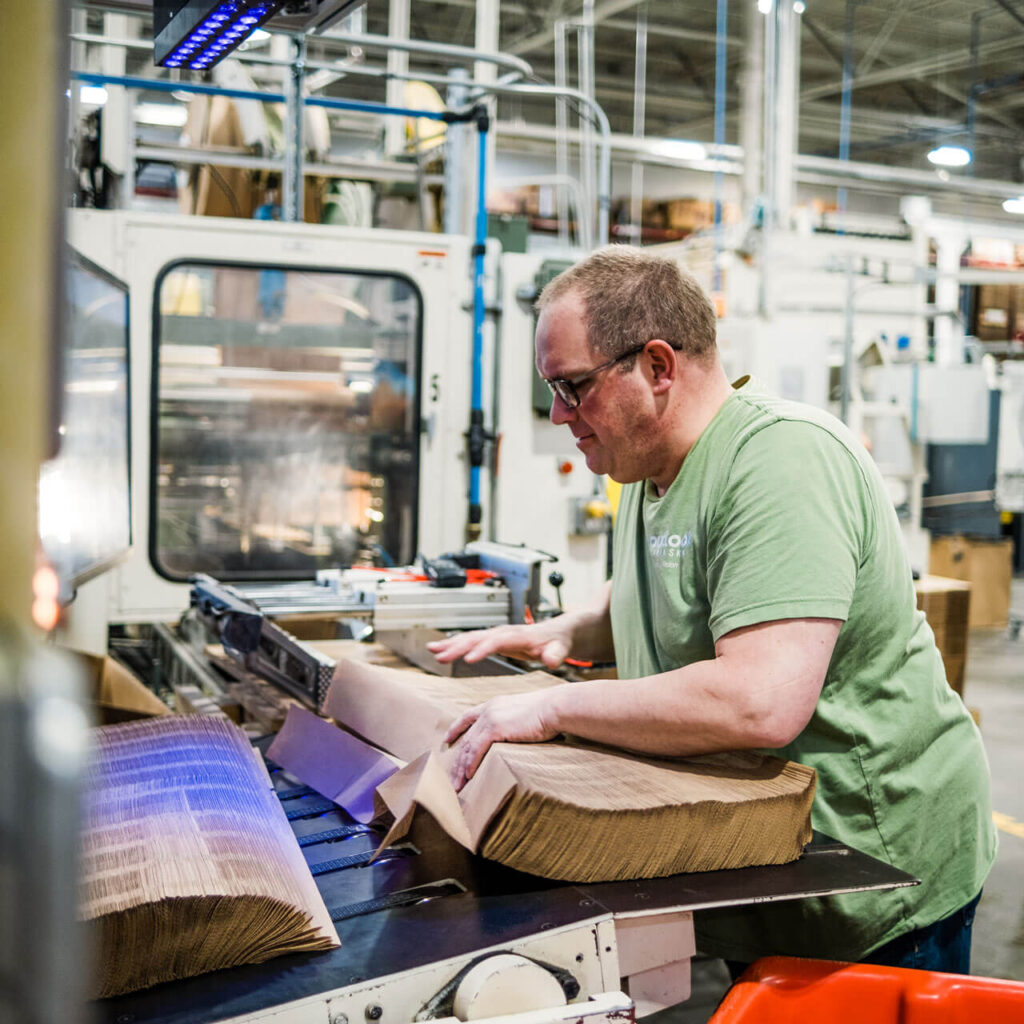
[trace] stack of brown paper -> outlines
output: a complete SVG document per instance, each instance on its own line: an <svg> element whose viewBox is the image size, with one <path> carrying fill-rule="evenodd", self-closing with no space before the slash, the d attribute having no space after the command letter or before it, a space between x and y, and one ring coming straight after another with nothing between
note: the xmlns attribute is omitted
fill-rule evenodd
<svg viewBox="0 0 1024 1024"><path fill-rule="evenodd" d="M378 797L397 819L384 844L394 842L406 831L417 806L428 810L451 836L471 850L519 870L571 881L605 881L786 862L797 858L811 835L810 814L816 773L806 766L749 751L680 759L645 758L568 739L540 744L495 744L459 795L447 779L448 753L441 748L446 728L462 711L498 694L537 689L560 682L544 673L505 677L441 678L342 661L328 692L324 711L369 742L411 763L379 786Z"/></svg>
<svg viewBox="0 0 1024 1024"><path fill-rule="evenodd" d="M96 995L105 997L227 966L260 962L287 952L330 949L341 944L263 765L243 733L229 721L201 716L175 716L97 729L84 809L80 917L98 924L101 952Z"/></svg>

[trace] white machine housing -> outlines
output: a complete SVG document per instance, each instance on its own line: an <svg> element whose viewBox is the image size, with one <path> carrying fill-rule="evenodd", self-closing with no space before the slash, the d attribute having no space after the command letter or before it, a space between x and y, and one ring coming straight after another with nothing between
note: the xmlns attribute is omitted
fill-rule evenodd
<svg viewBox="0 0 1024 1024"><path fill-rule="evenodd" d="M85 650L104 651L107 624L174 620L188 605L188 584L170 582L155 571L149 560L151 444L150 435L154 300L158 277L171 263L201 260L259 267L400 273L414 282L422 297L420 488L418 499L418 549L432 555L461 548L466 538L468 468L464 435L469 422L472 340L471 242L466 237L316 225L73 209L69 214L68 239L82 254L127 282L131 292L130 357L133 549L128 559L113 571L84 585L77 596L67 641ZM481 482L485 538L527 544L555 555L565 579L565 604L585 602L605 579L605 536L572 537L573 504L591 497L596 486L568 432L537 418L530 408L533 314L514 298L516 288L531 281L541 261L537 256L506 256L502 258L498 345L493 318L485 327L485 423L502 438L495 480L484 466ZM488 257L491 311L497 301L498 255L491 246Z"/></svg>

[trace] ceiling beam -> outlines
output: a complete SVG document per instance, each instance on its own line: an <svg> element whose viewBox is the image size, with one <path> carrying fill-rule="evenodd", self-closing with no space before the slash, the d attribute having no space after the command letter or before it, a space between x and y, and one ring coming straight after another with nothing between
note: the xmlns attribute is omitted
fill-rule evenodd
<svg viewBox="0 0 1024 1024"><path fill-rule="evenodd" d="M919 60L896 65L855 77L853 81L854 89L894 83L907 78L920 78L940 72L946 72L970 66L972 58L967 47L926 57ZM1019 53L1022 45L1019 35L1015 33L1009 38L992 41L978 48L978 59L982 60L1008 53ZM810 87L801 91L800 100L812 100L842 92L842 81L836 80Z"/></svg>
<svg viewBox="0 0 1024 1024"><path fill-rule="evenodd" d="M504 52L519 55L533 51L549 43L553 43L555 34L555 23L556 19L552 19L549 25L539 32L528 35L503 46ZM593 21L595 25L638 5L643 0L604 0L595 5L593 13Z"/></svg>

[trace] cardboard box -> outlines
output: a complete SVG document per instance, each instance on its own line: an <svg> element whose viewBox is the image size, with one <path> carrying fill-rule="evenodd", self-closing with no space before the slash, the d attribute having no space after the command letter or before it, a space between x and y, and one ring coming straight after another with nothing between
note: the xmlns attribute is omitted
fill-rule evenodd
<svg viewBox="0 0 1024 1024"><path fill-rule="evenodd" d="M1004 627L1008 625L1012 571L1013 544L1011 539L982 539L955 535L934 538L931 545L930 568L933 574L968 581L971 585L971 593L968 625L972 627Z"/></svg>
<svg viewBox="0 0 1024 1024"><path fill-rule="evenodd" d="M92 703L96 711L98 724L104 725L170 714L171 710L151 691L140 682L130 671L108 656L100 656L78 652L71 652L85 667L90 679Z"/></svg>
<svg viewBox="0 0 1024 1024"><path fill-rule="evenodd" d="M1013 293L1010 285L1000 284L985 284L978 287L977 298L977 316L976 335L979 340L1007 340L1010 336L1013 317Z"/></svg>
<svg viewBox="0 0 1024 1024"><path fill-rule="evenodd" d="M915 582L918 609L923 611L932 630L944 664L949 685L963 698L968 638L968 625L971 584L965 581L929 575Z"/></svg>

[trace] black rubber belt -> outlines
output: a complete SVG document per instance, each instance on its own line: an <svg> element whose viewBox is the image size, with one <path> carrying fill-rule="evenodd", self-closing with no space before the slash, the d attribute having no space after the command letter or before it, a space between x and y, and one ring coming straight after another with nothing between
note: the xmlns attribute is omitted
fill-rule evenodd
<svg viewBox="0 0 1024 1024"><path fill-rule="evenodd" d="M348 838L358 835L373 833L372 829L365 825L354 824L341 826L303 836L298 838L298 845L303 848L326 842Z"/></svg>
<svg viewBox="0 0 1024 1024"><path fill-rule="evenodd" d="M336 922L386 909L391 909L414 904L432 898L459 893L465 890L455 882L433 885L393 893L367 900L346 905L333 911L331 915L332 921Z"/></svg>
<svg viewBox="0 0 1024 1024"><path fill-rule="evenodd" d="M328 800L322 800L318 801L299 805L290 809L286 808L285 811L287 820L292 821L315 816L331 811L339 810L338 805Z"/></svg>
<svg viewBox="0 0 1024 1024"><path fill-rule="evenodd" d="M304 785L285 789L276 790L275 794L279 800L283 802L305 796L312 795L317 791L308 786Z"/></svg>
<svg viewBox="0 0 1024 1024"><path fill-rule="evenodd" d="M375 855L375 851L371 851L309 865L311 874L315 877L335 871L350 868L367 866ZM408 844L389 848L382 852L376 863L381 863L410 856L418 852Z"/></svg>
<svg viewBox="0 0 1024 1024"><path fill-rule="evenodd" d="M374 850L341 858L334 859L315 864L310 866L310 872L315 877L335 871L355 867L367 866L374 855Z"/></svg>

